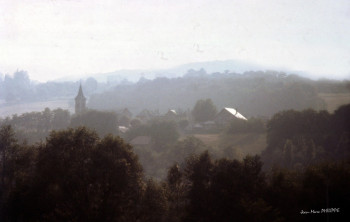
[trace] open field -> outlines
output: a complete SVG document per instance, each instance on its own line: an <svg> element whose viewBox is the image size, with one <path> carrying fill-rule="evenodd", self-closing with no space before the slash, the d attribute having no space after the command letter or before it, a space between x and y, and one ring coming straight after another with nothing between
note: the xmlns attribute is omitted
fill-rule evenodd
<svg viewBox="0 0 350 222"><path fill-rule="evenodd" d="M235 134L231 135L221 134L195 134L194 136L202 141L202 142L211 147L224 149L228 147L233 147L231 148L239 149L243 156L250 155L260 154L265 149L266 145L266 134L250 133Z"/></svg>
<svg viewBox="0 0 350 222"><path fill-rule="evenodd" d="M194 134L193 136L200 140L205 144L208 146L214 147L218 145L219 145L220 139L219 134Z"/></svg>
<svg viewBox="0 0 350 222"><path fill-rule="evenodd" d="M18 104L20 103L7 105L4 104L0 105L0 117L5 118L3 117L11 116L15 114L19 115L27 112L42 111L47 107L51 109L52 110L53 109L60 108L69 110L72 114L74 112L74 108L70 103L72 102L68 99L58 99L56 100L41 102L24 103Z"/></svg>
<svg viewBox="0 0 350 222"><path fill-rule="evenodd" d="M326 102L328 112L332 113L338 108L342 105L349 104L350 102L350 93L319 93L320 97Z"/></svg>
<svg viewBox="0 0 350 222"><path fill-rule="evenodd" d="M243 156L250 155L261 154L261 153L266 147L266 134L264 133L241 133L243 134L239 134L227 135L225 134L221 136L221 141L220 146L223 147L232 147L238 149L242 152Z"/></svg>

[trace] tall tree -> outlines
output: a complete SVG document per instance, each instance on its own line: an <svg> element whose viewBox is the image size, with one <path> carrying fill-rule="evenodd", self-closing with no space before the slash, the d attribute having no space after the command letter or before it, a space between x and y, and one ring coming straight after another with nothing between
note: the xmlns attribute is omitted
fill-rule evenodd
<svg viewBox="0 0 350 222"><path fill-rule="evenodd" d="M188 210L188 217L189 221L210 221L207 215L210 215L211 209L210 199L208 197L208 189L210 185L213 168L214 167L213 162L208 152L207 151L198 156L193 156L186 161L185 176L187 179L189 184L188 197L189 201Z"/></svg>
<svg viewBox="0 0 350 222"><path fill-rule="evenodd" d="M0 171L1 176L0 189L0 220L3 220L6 216L6 211L5 209L7 204L7 200L10 196L10 192L13 188L14 184L14 179L16 172L15 167L16 153L17 149L17 145L14 132L12 129L11 125L3 125L0 129L0 162L1 166Z"/></svg>
<svg viewBox="0 0 350 222"><path fill-rule="evenodd" d="M170 217L172 220L170 221L181 221L185 215L184 210L185 212L185 203L186 185L184 181L184 177L183 173L180 169L179 165L176 163L171 167L169 168L166 182L167 182L168 187L168 191L169 213Z"/></svg>
<svg viewBox="0 0 350 222"><path fill-rule="evenodd" d="M217 112L217 110L211 99L208 99L204 100L198 100L195 105L192 111L192 114L194 118L197 122L202 122L210 120L212 120L215 116Z"/></svg>
<svg viewBox="0 0 350 222"><path fill-rule="evenodd" d="M8 175L9 177L8 162L9 157L11 154L15 146L16 141L14 132L11 126L12 125L2 125L0 129L0 142L1 162L1 186L5 186L5 180Z"/></svg>

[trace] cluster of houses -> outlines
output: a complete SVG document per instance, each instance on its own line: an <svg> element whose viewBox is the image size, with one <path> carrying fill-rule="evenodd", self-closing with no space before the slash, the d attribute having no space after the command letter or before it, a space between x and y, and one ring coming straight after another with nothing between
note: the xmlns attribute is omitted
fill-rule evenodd
<svg viewBox="0 0 350 222"><path fill-rule="evenodd" d="M185 131L189 131L204 129L210 129L216 127L220 127L224 126L228 123L235 119L247 120L247 118L245 117L234 108L229 108L225 107L217 114L213 120L202 122L195 122L190 112L184 112L178 113L173 108L166 113L162 115L157 111L150 111L146 109L142 111L137 115L136 115L134 119L132 113L126 108L118 112L119 120L119 129L124 132L134 125L133 121L137 121L141 124L144 124L154 119L160 119L166 121L175 121L173 122L187 121L186 125L184 129Z"/></svg>
<svg viewBox="0 0 350 222"><path fill-rule="evenodd" d="M157 111L152 111L145 109L138 114L134 118L132 113L126 108L117 112L118 114L119 132L126 133L131 127L135 127L138 125L144 124L154 119L158 119L166 121L173 121L178 123L182 122L181 126L184 128L180 129L186 132L192 132L200 130L208 130L224 126L230 122L235 119L247 120L247 118L245 117L235 109L226 107L221 110L215 117L213 120L202 122L195 122L190 111L178 113L175 109L169 109L168 112L162 115ZM79 88L78 94L75 99L75 109L76 115L86 110L86 99L83 93L81 84ZM143 144L149 142L149 138L144 136L136 138L130 143L138 143Z"/></svg>

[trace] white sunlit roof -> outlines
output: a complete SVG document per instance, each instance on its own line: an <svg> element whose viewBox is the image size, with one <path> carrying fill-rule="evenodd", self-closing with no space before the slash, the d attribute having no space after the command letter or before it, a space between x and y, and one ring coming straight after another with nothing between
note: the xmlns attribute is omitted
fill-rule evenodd
<svg viewBox="0 0 350 222"><path fill-rule="evenodd" d="M237 118L247 120L247 118L246 118L236 110L232 108L225 108L225 110L226 110Z"/></svg>

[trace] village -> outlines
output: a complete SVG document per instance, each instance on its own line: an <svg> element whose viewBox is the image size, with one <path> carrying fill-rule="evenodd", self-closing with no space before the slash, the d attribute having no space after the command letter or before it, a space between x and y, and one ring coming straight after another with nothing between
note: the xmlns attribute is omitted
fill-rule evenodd
<svg viewBox="0 0 350 222"><path fill-rule="evenodd" d="M131 129L144 124L147 124L153 121L159 121L172 122L176 124L181 134L190 134L214 132L219 132L230 125L235 119L242 122L249 120L235 109L236 108L224 107L218 113L215 106L211 100L207 99L208 100L199 100L193 110L181 111L183 110L178 111L174 109L170 109L165 114L161 114L158 110L152 111L144 109L139 113L134 116L128 108L115 111L117 116L118 132L122 135L126 133ZM78 93L75 99L75 115L83 115L89 111L89 109L86 105L87 100L83 92L82 86L80 85ZM145 135L139 135L131 140L130 143L135 146L146 146L152 144L152 138Z"/></svg>

